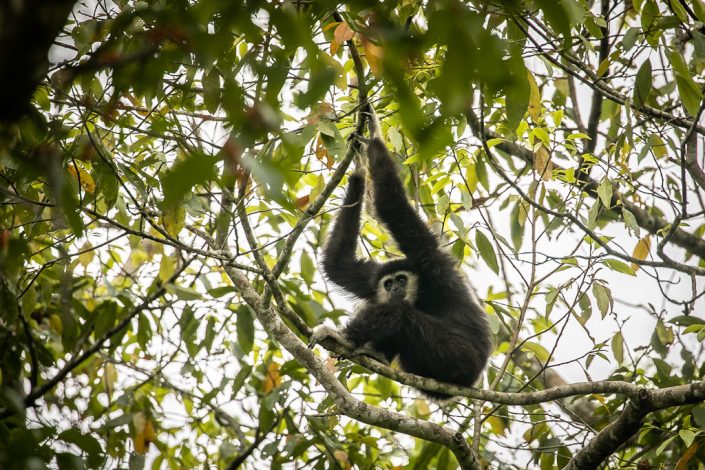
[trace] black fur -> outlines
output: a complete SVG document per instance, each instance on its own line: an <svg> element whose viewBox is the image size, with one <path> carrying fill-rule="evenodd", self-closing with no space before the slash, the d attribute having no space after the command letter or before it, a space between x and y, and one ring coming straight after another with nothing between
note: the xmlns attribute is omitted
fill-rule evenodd
<svg viewBox="0 0 705 470"><path fill-rule="evenodd" d="M360 228L360 218L366 179L358 173L351 175L343 207L335 223L324 252L324 271L330 280L365 302L341 333L357 347L369 343L389 360L398 355L403 369L408 372L463 386L473 386L484 367L491 350L491 339L484 310L473 298L463 277L447 254L441 250L437 239L410 205L392 159L382 141L375 137L368 145L369 166L373 185L373 201L375 212L391 233L406 257L383 263L359 259L355 255ZM402 300L380 303L376 301L377 282L384 274L406 269L418 276L417 296L413 304ZM444 394L423 392L433 398L449 398Z"/></svg>

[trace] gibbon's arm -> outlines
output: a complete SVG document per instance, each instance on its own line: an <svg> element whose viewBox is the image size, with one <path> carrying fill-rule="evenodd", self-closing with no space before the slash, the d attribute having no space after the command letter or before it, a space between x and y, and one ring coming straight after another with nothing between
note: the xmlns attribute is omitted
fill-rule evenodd
<svg viewBox="0 0 705 470"><path fill-rule="evenodd" d="M356 254L357 240L360 230L360 221L365 185L364 175L356 172L349 176L349 184L344 202L324 249L323 258L323 266L326 276L333 282L358 297L364 299L372 299L375 295L375 290L371 283L378 268L377 263L367 260L357 259Z"/></svg>
<svg viewBox="0 0 705 470"><path fill-rule="evenodd" d="M437 239L412 207L409 202L401 180L385 145L379 138L374 138L369 142L368 149L369 164L374 187L374 203L377 214L391 232L399 247L405 255L412 258L438 249L438 243Z"/></svg>

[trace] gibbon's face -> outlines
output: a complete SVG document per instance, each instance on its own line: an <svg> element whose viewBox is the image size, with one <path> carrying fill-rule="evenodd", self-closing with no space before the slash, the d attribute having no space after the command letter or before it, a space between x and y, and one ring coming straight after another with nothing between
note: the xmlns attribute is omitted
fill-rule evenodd
<svg viewBox="0 0 705 470"><path fill-rule="evenodd" d="M399 300L403 300L412 303L416 300L417 288L417 276L409 271L398 271L385 275L379 279L377 286L377 301L381 303Z"/></svg>

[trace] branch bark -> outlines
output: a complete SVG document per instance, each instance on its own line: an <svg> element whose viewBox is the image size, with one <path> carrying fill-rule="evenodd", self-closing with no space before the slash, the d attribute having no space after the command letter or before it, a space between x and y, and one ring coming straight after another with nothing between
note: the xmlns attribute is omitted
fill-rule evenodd
<svg viewBox="0 0 705 470"><path fill-rule="evenodd" d="M705 399L705 380L691 384L676 386L658 390L639 389L638 395L625 405L624 409L618 418L603 429L582 449L574 456L565 468L567 470L581 470L594 469L606 458L611 455L625 442L641 428L644 419L649 413L666 408L701 402Z"/></svg>

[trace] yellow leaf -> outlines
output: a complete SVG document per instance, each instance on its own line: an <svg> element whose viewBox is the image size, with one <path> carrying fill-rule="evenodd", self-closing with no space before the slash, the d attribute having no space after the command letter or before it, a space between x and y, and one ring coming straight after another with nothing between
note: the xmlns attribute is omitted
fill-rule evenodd
<svg viewBox="0 0 705 470"><path fill-rule="evenodd" d="M317 159L322 162L325 160L325 164L328 170L333 168L334 162L333 158L330 154L322 139L321 135L319 134L317 141L315 153Z"/></svg>
<svg viewBox="0 0 705 470"><path fill-rule="evenodd" d="M142 412L138 412L133 415L133 423L135 430L135 434L133 438L136 452L142 454L146 454L150 443L156 442L156 433L152 421Z"/></svg>
<svg viewBox="0 0 705 470"><path fill-rule="evenodd" d="M336 23L336 25L331 42L330 51L331 55L335 55L340 47L344 42L349 40L353 38L354 33L345 22L340 23Z"/></svg>
<svg viewBox="0 0 705 470"><path fill-rule="evenodd" d="M177 237L181 230L183 229L185 221L185 208L180 204L169 209L162 214L162 219L163 225L167 232L173 237Z"/></svg>
<svg viewBox="0 0 705 470"><path fill-rule="evenodd" d="M633 251L632 257L641 260L645 260L649 254L650 248L650 235L646 235L645 237L638 241ZM634 271L636 271L641 267L633 262L631 266Z"/></svg>
<svg viewBox="0 0 705 470"><path fill-rule="evenodd" d="M307 206L310 201L310 195L305 195L296 199L295 203L298 208L302 210Z"/></svg>
<svg viewBox="0 0 705 470"><path fill-rule="evenodd" d="M331 22L323 27L322 30L324 32L336 27L341 23L338 22Z"/></svg>
<svg viewBox="0 0 705 470"><path fill-rule="evenodd" d="M281 378L279 370L280 368L280 364L272 361L268 364L266 376L264 382L263 380L262 389L263 393L266 394L270 393L273 389L281 384Z"/></svg>
<svg viewBox="0 0 705 470"><path fill-rule="evenodd" d="M104 373L103 378L107 394L111 397L114 390L114 385L117 380L117 372L114 364L110 363L106 363L104 369Z"/></svg>
<svg viewBox="0 0 705 470"><path fill-rule="evenodd" d="M161 259L158 277L161 282L164 283L174 274L175 270L175 263L172 257L164 254Z"/></svg>
<svg viewBox="0 0 705 470"><path fill-rule="evenodd" d="M335 451L334 452L334 456L339 463L340 463L342 468L346 470L348 470L352 468L351 462L350 462L348 454L342 450L337 450Z"/></svg>
<svg viewBox="0 0 705 470"><path fill-rule="evenodd" d="M57 314L51 314L49 317L49 322L53 330L54 330L60 335L61 335L63 327L61 317Z"/></svg>
<svg viewBox="0 0 705 470"><path fill-rule="evenodd" d="M145 454L147 451L148 445L145 439L144 431L146 422L146 418L143 412L140 412L133 414L133 424L135 431L135 435L133 436L135 451L140 454Z"/></svg>
<svg viewBox="0 0 705 470"><path fill-rule="evenodd" d="M429 416L431 413L431 411L427 401L418 399L414 401L414 404L416 408L417 414L420 416Z"/></svg>
<svg viewBox="0 0 705 470"><path fill-rule="evenodd" d="M153 423L151 420L147 420L145 426L144 430L144 434L145 440L149 443L157 442L156 441L156 434Z"/></svg>
<svg viewBox="0 0 705 470"><path fill-rule="evenodd" d="M530 96L528 110L529 114L535 122L538 122L541 114L541 94L536 81L532 73L527 70L529 84L530 86Z"/></svg>
<svg viewBox="0 0 705 470"><path fill-rule="evenodd" d="M537 150L534 154L534 169L541 178L542 180L547 181L553 179L553 164L549 153L545 146L540 145Z"/></svg>
<svg viewBox="0 0 705 470"><path fill-rule="evenodd" d="M503 420L497 416L491 415L486 420L490 426L493 434L500 436L504 436L506 433L506 428L505 424Z"/></svg>
<svg viewBox="0 0 705 470"><path fill-rule="evenodd" d="M148 450L148 446L145 440L143 432L138 432L134 437L134 442L135 452L139 453L140 454L146 454L147 450Z"/></svg>
<svg viewBox="0 0 705 470"><path fill-rule="evenodd" d="M90 242L86 242L80 249L80 253L78 257L79 262L82 266L87 267L95 257L95 252L92 250L93 246Z"/></svg>
<svg viewBox="0 0 705 470"><path fill-rule="evenodd" d="M94 181L92 177L86 170L82 168L72 164L67 167L67 171L79 182L81 187L86 191L92 194L95 193L96 186Z"/></svg>

